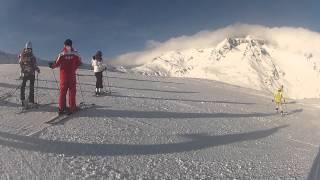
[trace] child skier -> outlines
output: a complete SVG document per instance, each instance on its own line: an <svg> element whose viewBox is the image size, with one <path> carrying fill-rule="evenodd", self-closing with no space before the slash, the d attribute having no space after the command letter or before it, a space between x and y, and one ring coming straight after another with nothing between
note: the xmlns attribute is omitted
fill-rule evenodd
<svg viewBox="0 0 320 180"><path fill-rule="evenodd" d="M280 113L283 114L284 112L283 103L285 103L285 100L283 96L283 84L274 94L274 98L273 102L274 101L276 105L276 110L278 113L280 109Z"/></svg>
<svg viewBox="0 0 320 180"><path fill-rule="evenodd" d="M19 56L19 62L21 69L22 82L21 87L20 97L22 106L24 106L24 107L28 105L28 103L34 104L34 88L35 76L35 72L40 73L40 70L38 66L37 65L36 59L32 51L32 44L30 41L26 43L25 47L22 52ZM29 79L30 83L30 87L28 101L29 102L25 101L25 91L26 83Z"/></svg>
<svg viewBox="0 0 320 180"><path fill-rule="evenodd" d="M96 80L96 86L95 93L97 97L103 93L103 71L107 70L106 69L106 66L103 64L102 53L101 51L97 51L97 52L93 57L92 61L91 61L93 69L95 74Z"/></svg>

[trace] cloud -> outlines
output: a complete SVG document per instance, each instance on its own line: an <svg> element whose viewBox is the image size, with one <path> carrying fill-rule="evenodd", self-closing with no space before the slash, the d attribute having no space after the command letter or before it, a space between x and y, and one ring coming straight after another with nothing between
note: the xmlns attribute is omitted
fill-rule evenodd
<svg viewBox="0 0 320 180"><path fill-rule="evenodd" d="M153 40L148 40L146 43L146 48L148 49L152 49L156 48L161 45L161 42Z"/></svg>
<svg viewBox="0 0 320 180"><path fill-rule="evenodd" d="M278 48L288 50L294 53L312 52L313 53L320 54L320 33L311 31L303 28L287 27L269 27L258 25L240 24L236 24L212 31L202 31L190 36L185 36L175 37L163 42L150 41L146 42L146 47L144 51L126 53L115 58L111 63L126 65L141 65L153 60L156 57L166 52L177 50L195 48L203 48L214 47L224 39L230 37L243 37L250 35L257 38L266 40L269 44Z"/></svg>

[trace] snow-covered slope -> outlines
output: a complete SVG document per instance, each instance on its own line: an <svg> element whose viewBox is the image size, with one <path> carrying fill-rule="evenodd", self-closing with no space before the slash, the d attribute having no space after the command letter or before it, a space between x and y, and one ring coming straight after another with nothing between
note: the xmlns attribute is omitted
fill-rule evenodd
<svg viewBox="0 0 320 180"><path fill-rule="evenodd" d="M250 26L236 26L231 28L235 32L237 28L241 33L236 33L227 28L218 31L222 31L225 33L221 33L216 32L185 37L172 39L157 46L139 53L128 54L119 58L123 64L127 58L128 63L133 62L138 64L130 70L146 75L199 78L215 80L231 84L268 92L273 92L283 84L287 92L286 96L297 99L308 98L320 98L320 51L315 46L320 46L320 35L316 33L301 29L295 28L288 29L284 28L281 29ZM225 39L221 40L220 39L223 34ZM199 45L201 41L203 44Z"/></svg>
<svg viewBox="0 0 320 180"><path fill-rule="evenodd" d="M219 82L200 79L157 77L150 77L132 74L108 72L112 95L98 98L94 97L95 79L93 72L86 70L79 70L77 102L97 103L94 108L79 112L62 123L55 125L44 124L57 110L58 86L55 81L54 74L58 77L58 73L42 66L39 78L39 87L36 93L41 107L19 115L19 91L14 91L20 82L14 79L19 75L14 72L18 65L0 65L0 95L11 92L14 96L0 100L0 179L305 179L319 176L319 142L320 134L319 109L314 108L313 104L319 105L319 100L315 100L308 105L301 101L288 101L286 108L288 115L283 117L275 113L271 98L262 92L234 86Z"/></svg>

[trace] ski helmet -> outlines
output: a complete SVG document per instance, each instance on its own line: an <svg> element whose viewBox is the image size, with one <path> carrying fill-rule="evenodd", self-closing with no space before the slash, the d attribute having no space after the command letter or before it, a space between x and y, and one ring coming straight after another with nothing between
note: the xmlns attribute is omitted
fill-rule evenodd
<svg viewBox="0 0 320 180"><path fill-rule="evenodd" d="M25 48L28 49L32 49L32 45L31 41L29 41L25 44Z"/></svg>
<svg viewBox="0 0 320 180"><path fill-rule="evenodd" d="M65 46L72 46L72 40L70 39L66 39L64 43Z"/></svg>
<svg viewBox="0 0 320 180"><path fill-rule="evenodd" d="M282 84L278 89L279 91L283 91L284 86Z"/></svg>
<svg viewBox="0 0 320 180"><path fill-rule="evenodd" d="M98 57L102 57L102 52L100 50L96 52L96 56Z"/></svg>

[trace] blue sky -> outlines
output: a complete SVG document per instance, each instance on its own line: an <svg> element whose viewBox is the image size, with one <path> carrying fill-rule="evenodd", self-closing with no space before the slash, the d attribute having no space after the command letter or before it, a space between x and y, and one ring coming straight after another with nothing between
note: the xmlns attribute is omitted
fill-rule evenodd
<svg viewBox="0 0 320 180"><path fill-rule="evenodd" d="M126 52L143 50L148 40L163 41L173 37L193 34L203 30L212 30L236 23L245 23L272 26L284 26L303 27L315 31L320 31L320 1L314 0L56 0L52 1L46 0L2 0L0 8L0 50L12 53L18 53L27 41L32 40L35 54L43 58L50 60L54 59L63 45L63 41L67 38L72 38L75 47L86 61L98 50L103 50L105 57L111 58Z"/></svg>

